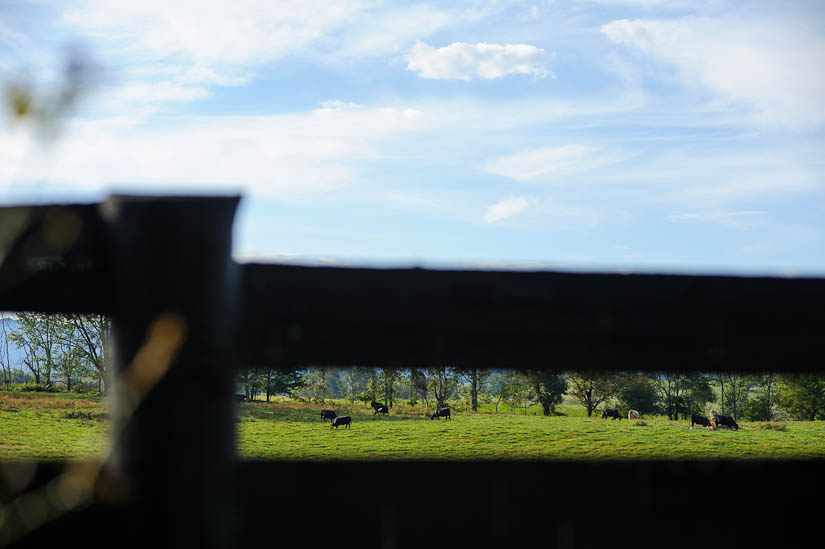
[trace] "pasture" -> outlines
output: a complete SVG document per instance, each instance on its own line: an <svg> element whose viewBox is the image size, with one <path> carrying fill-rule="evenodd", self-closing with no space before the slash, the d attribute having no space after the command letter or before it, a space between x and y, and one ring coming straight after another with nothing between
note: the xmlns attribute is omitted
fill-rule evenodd
<svg viewBox="0 0 825 549"><path fill-rule="evenodd" d="M559 407L563 415L547 417L520 413L477 413L454 410L452 419L429 420L424 409L393 408L388 416L374 415L372 409L361 404L335 403L316 404L280 399L271 403L255 402L239 404L237 419L238 452L242 458L266 460L391 460L414 459L476 460L711 459L821 459L825 457L825 422L786 422L785 426L743 422L739 431L691 429L687 420L673 422L661 417L643 417L642 421L600 420L600 414L587 419L582 407L568 404ZM103 399L57 395L0 393L0 459L56 460L89 458L101 455L106 446L109 426ZM322 407L353 417L352 429L333 429L319 417Z"/></svg>

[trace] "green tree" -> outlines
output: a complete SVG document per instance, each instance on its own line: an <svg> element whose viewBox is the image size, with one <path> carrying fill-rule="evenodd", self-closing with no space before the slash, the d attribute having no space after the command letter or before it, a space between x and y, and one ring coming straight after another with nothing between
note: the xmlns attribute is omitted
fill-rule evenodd
<svg viewBox="0 0 825 549"><path fill-rule="evenodd" d="M632 409L637 411L641 414L652 414L657 411L658 397L656 389L653 382L649 376L645 375L636 375L626 380L625 384L618 394L619 407L624 410L628 410Z"/></svg>
<svg viewBox="0 0 825 549"><path fill-rule="evenodd" d="M778 403L789 412L792 418L800 420L806 420L825 419L825 377L821 374L786 374L780 376L780 387L778 397Z"/></svg>
<svg viewBox="0 0 825 549"><path fill-rule="evenodd" d="M451 368L444 366L433 368L427 368L428 383L433 396L436 401L436 407L440 409L447 406L447 402L449 398L456 394L458 387L458 376Z"/></svg>
<svg viewBox="0 0 825 549"><path fill-rule="evenodd" d="M304 373L298 368L284 368L280 369L268 368L263 376L263 385L265 389L267 402L270 401L271 396L276 395L292 396L294 391L305 385Z"/></svg>
<svg viewBox="0 0 825 549"><path fill-rule="evenodd" d="M305 384L303 387L305 388L304 395L313 398L318 399L324 403L328 389L327 385L329 376L329 370L325 367L316 367L311 369L304 375Z"/></svg>
<svg viewBox="0 0 825 549"><path fill-rule="evenodd" d="M369 378L369 369L361 367L350 367L345 370L343 377L345 392L351 404L364 392Z"/></svg>
<svg viewBox="0 0 825 549"><path fill-rule="evenodd" d="M482 391L485 380L490 376L490 372L488 370L475 367L459 370L461 374L467 381L469 385L469 392L471 407L474 412L478 411L479 396Z"/></svg>
<svg viewBox="0 0 825 549"><path fill-rule="evenodd" d="M393 408L393 403L396 387L400 380L401 376L400 370L396 368L388 368L386 367L381 369L379 377L379 382L384 398L384 402L389 408Z"/></svg>
<svg viewBox="0 0 825 549"><path fill-rule="evenodd" d="M601 404L612 398L622 389L624 376L617 373L593 371L586 371L580 372L572 371L567 373L569 389L569 393L573 396L586 408L588 417L592 417L592 412Z"/></svg>
<svg viewBox="0 0 825 549"><path fill-rule="evenodd" d="M236 372L235 382L243 388L244 393L246 400L254 400L259 392L264 388L264 376L261 370L253 368L246 368Z"/></svg>
<svg viewBox="0 0 825 549"><path fill-rule="evenodd" d="M507 400L510 404L512 409L522 408L525 415L527 412L527 405L533 398L532 392L529 379L522 372L516 372L510 381L506 395Z"/></svg>
<svg viewBox="0 0 825 549"><path fill-rule="evenodd" d="M3 374L3 384L8 386L11 382L12 374L11 353L10 352L8 334L7 321L10 320L6 315L6 313L0 311L0 338L3 338L0 342L0 366L2 366Z"/></svg>
<svg viewBox="0 0 825 549"><path fill-rule="evenodd" d="M370 372L369 380L367 388L367 392L372 402L377 402L378 396L380 393L380 383L378 377L378 373L376 369L372 368Z"/></svg>
<svg viewBox="0 0 825 549"><path fill-rule="evenodd" d="M108 316L99 314L67 314L60 317L62 322L71 326L71 330L67 330L71 335L72 346L76 349L72 352L77 353L85 359L86 365L90 365L93 369L97 382L99 393L104 394L106 390L106 382L108 371L108 358L110 354L111 340L111 321Z"/></svg>
<svg viewBox="0 0 825 549"><path fill-rule="evenodd" d="M751 388L754 384L754 378L750 375L738 372L721 372L716 374L715 378L720 387L722 413L729 415L735 418L739 418L739 409L746 403Z"/></svg>
<svg viewBox="0 0 825 549"><path fill-rule="evenodd" d="M749 398L740 409L740 416L751 421L768 421L772 419L777 398L778 386L777 376L772 372L768 372L754 377L754 384L756 387L756 396Z"/></svg>
<svg viewBox="0 0 825 549"><path fill-rule="evenodd" d="M532 389L532 395L536 402L541 403L544 416L549 416L555 412L555 407L563 402L563 396L567 390L567 381L561 372L557 372L542 370L528 370L525 374L525 379Z"/></svg>
<svg viewBox="0 0 825 549"><path fill-rule="evenodd" d="M425 370L419 369L410 369L410 382L415 394L423 400L427 409L430 409L430 388L428 378Z"/></svg>
<svg viewBox="0 0 825 549"><path fill-rule="evenodd" d="M59 331L63 327L58 316L40 313L20 313L17 318L18 328L9 334L9 339L24 351L23 363L34 377L36 383L51 388L52 384L52 374L55 369L58 351Z"/></svg>
<svg viewBox="0 0 825 549"><path fill-rule="evenodd" d="M497 414L499 406L503 401L507 401L511 385L515 382L516 372L509 370L501 372L497 372L491 375L486 384L487 391L495 401L495 411Z"/></svg>
<svg viewBox="0 0 825 549"><path fill-rule="evenodd" d="M678 420L680 415L684 417L692 413L704 413L704 406L713 400L713 393L710 381L704 374L693 372L660 372L652 376L653 383L657 391L662 411L672 420Z"/></svg>

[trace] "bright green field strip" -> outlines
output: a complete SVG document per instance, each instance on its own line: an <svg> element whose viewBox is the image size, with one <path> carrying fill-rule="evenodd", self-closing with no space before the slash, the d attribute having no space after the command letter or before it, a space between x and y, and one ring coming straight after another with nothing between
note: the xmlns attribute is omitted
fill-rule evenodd
<svg viewBox="0 0 825 549"><path fill-rule="evenodd" d="M63 417L65 410L47 410L20 410L15 412L0 410L0 459L25 459L48 460L85 459L101 456L107 443L108 431L108 422L84 419L70 419Z"/></svg>
<svg viewBox="0 0 825 549"><path fill-rule="evenodd" d="M253 459L335 460L416 459L480 460L511 459L770 459L825 458L825 422L786 422L784 431L759 428L761 424L741 422L742 430L712 432L699 428L690 430L686 421L672 422L663 418L645 418L646 426L627 421L602 420L598 417L587 418L581 407L563 406L561 410L570 415L549 417L515 414L477 414L457 411L452 420L430 420L421 413L393 413L389 417L373 415L371 410L358 405L348 411L339 403L332 407L353 417L353 428L332 430L320 417L320 405L285 402L269 404L240 404L237 422L238 451L242 458ZM0 395L0 459L27 459L48 460L81 459L100 456L107 444L109 424L101 419L105 408L103 401L34 395L25 397Z"/></svg>
<svg viewBox="0 0 825 549"><path fill-rule="evenodd" d="M420 415L380 417L357 409L350 413L353 418L352 429L332 429L318 417L317 410L279 410L259 405L243 406L238 426L239 451L242 457L253 459L477 459L608 459L821 458L825 457L825 422L788 422L785 431L758 429L758 424L741 423L740 431L707 431L699 428L691 430L684 421L674 422L664 419L646 419L647 426L627 421L603 421L598 418L560 416L550 417L514 415L457 414L452 421L440 420L432 421Z"/></svg>

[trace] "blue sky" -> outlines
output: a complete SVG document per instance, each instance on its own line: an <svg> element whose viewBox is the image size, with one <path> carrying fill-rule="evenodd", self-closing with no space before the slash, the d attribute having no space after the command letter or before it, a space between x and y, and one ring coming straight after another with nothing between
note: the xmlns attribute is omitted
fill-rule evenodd
<svg viewBox="0 0 825 549"><path fill-rule="evenodd" d="M6 116L0 128L0 201L100 200L108 193L243 193L234 242L237 258L307 263L660 272L825 275L825 4L818 2L659 1L655 0L389 2L373 1L167 1L85 0L62 2L7 0L0 4L0 77L6 82L28 81L44 105L60 83L61 61L68 48L81 49L95 68L94 85L54 138L44 140L35 128Z"/></svg>

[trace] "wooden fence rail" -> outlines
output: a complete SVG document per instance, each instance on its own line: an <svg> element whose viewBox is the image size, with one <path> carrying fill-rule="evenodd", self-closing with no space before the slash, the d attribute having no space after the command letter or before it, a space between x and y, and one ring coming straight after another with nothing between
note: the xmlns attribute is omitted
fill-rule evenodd
<svg viewBox="0 0 825 549"><path fill-rule="evenodd" d="M171 365L135 407L115 401L117 441L109 466L129 483L128 499L115 503L99 501L17 540L18 545L37 544L98 525L94 543L136 546L151 544L224 548L269 539L294 545L302 536L319 543L337 540L334 528L353 523L352 502L367 509L354 514L362 525L345 537L354 541L362 531L368 546L394 547L416 537L416 518L441 514L450 482L466 482L468 495L482 497L474 483L483 481L502 503L532 497L531 505L550 505L546 490L585 490L595 496L573 495L576 505L594 505L607 490L634 491L628 478L642 479L643 493L622 496L668 501L668 485L696 476L709 482L721 473L740 490L752 475L823 476L819 462L800 468L782 463L748 465L708 463L540 464L516 467L509 464L384 463L311 465L241 463L236 457L232 373L234 368L301 365L475 365L518 368L638 370L817 371L825 368L825 279L339 268L238 264L232 260L231 233L238 197L149 197L113 196L100 204L0 208L0 311L101 312L112 316L116 351L115 372L123 378L146 351L154 321L173 313L186 340L170 354ZM459 511L467 530L454 529L455 541L510 540L543 514L497 507ZM594 535L591 522L556 508L550 546L588 546ZM409 494L402 504L387 494L401 490L409 475L434 484L431 496ZM698 485L680 496L674 514L706 496ZM714 532L742 541L747 534L724 518ZM533 483L534 490L502 488L506 478ZM671 531L668 520L657 514L655 531ZM323 509L320 531L306 514ZM265 523L267 505L274 507L271 525ZM694 541L703 531L690 530L687 539ZM338 519L331 509L351 509ZM271 490L271 500L252 487ZM350 485L336 480L340 475L353 479Z"/></svg>

